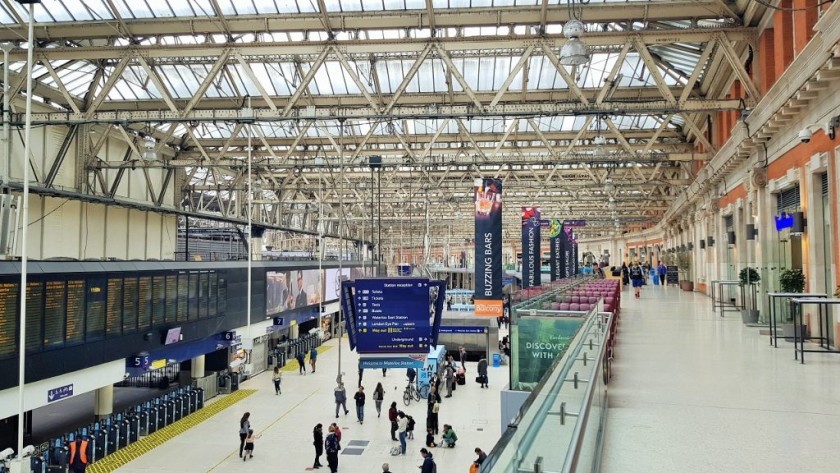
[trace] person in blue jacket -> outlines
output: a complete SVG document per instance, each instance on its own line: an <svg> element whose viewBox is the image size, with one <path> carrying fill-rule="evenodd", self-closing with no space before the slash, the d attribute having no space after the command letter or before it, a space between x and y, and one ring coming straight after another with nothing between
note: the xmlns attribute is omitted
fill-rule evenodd
<svg viewBox="0 0 840 473"><path fill-rule="evenodd" d="M423 463L421 467L421 473L436 473L436 465L433 459L433 455L425 448L421 448L420 453L424 459Z"/></svg>

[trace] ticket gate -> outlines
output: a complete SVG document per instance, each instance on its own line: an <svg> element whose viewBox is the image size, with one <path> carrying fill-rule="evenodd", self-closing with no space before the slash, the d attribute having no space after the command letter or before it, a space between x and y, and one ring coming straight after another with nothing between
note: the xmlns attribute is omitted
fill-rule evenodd
<svg viewBox="0 0 840 473"><path fill-rule="evenodd" d="M104 457L109 453L107 450L107 430L103 424L99 422L94 423L90 433L92 448L92 458L91 462L95 461Z"/></svg>

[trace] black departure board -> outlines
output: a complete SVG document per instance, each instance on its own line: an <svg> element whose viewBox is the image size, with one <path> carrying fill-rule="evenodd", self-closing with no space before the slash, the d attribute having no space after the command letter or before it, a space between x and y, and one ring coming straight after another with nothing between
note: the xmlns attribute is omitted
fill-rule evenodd
<svg viewBox="0 0 840 473"><path fill-rule="evenodd" d="M196 320L198 317L198 297L199 275L196 271L189 274L189 296L188 300L189 320Z"/></svg>
<svg viewBox="0 0 840 473"><path fill-rule="evenodd" d="M86 331L85 341L90 341L102 339L105 335L106 293L106 286L107 282L105 278L90 278L87 282L86 294L87 316L85 331Z"/></svg>
<svg viewBox="0 0 840 473"><path fill-rule="evenodd" d="M28 351L36 351L40 350L43 339L42 324L44 313L43 309L44 299L44 283L41 281L27 281L26 309L27 314L26 327L26 346Z"/></svg>
<svg viewBox="0 0 840 473"><path fill-rule="evenodd" d="M215 317L218 313L218 302L217 298L218 294L218 274L214 272L210 272L209 277L209 287L208 291L209 305L209 317Z"/></svg>
<svg viewBox="0 0 840 473"><path fill-rule="evenodd" d="M187 321L187 309L188 287L188 274L184 272L179 274L178 279L178 291L177 298L178 302L177 307L177 322L182 322Z"/></svg>
<svg viewBox="0 0 840 473"><path fill-rule="evenodd" d="M176 322L178 280L177 275L168 275L166 278L166 296L165 319L165 324Z"/></svg>
<svg viewBox="0 0 840 473"><path fill-rule="evenodd" d="M19 283L11 282L0 282L0 357L12 355L16 352L16 337L18 314L18 302Z"/></svg>
<svg viewBox="0 0 840 473"><path fill-rule="evenodd" d="M118 336L121 334L123 295L123 278L109 278L107 282L106 323L106 334L109 336Z"/></svg>
<svg viewBox="0 0 840 473"><path fill-rule="evenodd" d="M165 277L161 275L159 276L154 276L152 284L152 326L154 327L162 325L165 323L164 318L166 302L166 294Z"/></svg>
<svg viewBox="0 0 840 473"><path fill-rule="evenodd" d="M70 344L81 344L84 340L85 295L85 280L77 279L68 279L66 287L67 294L66 299L66 324L65 343Z"/></svg>
<svg viewBox="0 0 840 473"><path fill-rule="evenodd" d="M136 277L129 277L124 279L123 306L123 318L122 322L123 334L129 333L137 329L137 321L138 315L137 311L138 287L138 281Z"/></svg>
<svg viewBox="0 0 840 473"><path fill-rule="evenodd" d="M141 329L147 329L151 326L152 310L152 280L151 276L141 276L138 281L138 327Z"/></svg>
<svg viewBox="0 0 840 473"><path fill-rule="evenodd" d="M199 318L205 318L208 316L209 288L209 274L205 272L200 273L198 301L198 314Z"/></svg>
<svg viewBox="0 0 840 473"><path fill-rule="evenodd" d="M44 315L44 325L43 342L45 348L60 346L64 343L65 321L66 310L65 303L65 282L63 281L46 281L45 290Z"/></svg>
<svg viewBox="0 0 840 473"><path fill-rule="evenodd" d="M227 301L226 296L227 290L226 285L226 281L223 277L219 277L218 290L218 315L223 315L226 313Z"/></svg>

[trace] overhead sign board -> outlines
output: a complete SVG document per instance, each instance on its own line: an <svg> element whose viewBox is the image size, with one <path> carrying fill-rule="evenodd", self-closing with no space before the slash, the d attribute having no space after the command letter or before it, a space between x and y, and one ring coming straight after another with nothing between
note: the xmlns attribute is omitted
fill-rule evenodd
<svg viewBox="0 0 840 473"><path fill-rule="evenodd" d="M397 278L393 279L361 279L356 281L355 288L356 324L356 345L358 353L425 353L429 349L431 333L429 280L424 278Z"/></svg>
<svg viewBox="0 0 840 473"><path fill-rule="evenodd" d="M67 385L52 389L48 390L48 403L54 402L60 400L73 396L74 388L73 384Z"/></svg>

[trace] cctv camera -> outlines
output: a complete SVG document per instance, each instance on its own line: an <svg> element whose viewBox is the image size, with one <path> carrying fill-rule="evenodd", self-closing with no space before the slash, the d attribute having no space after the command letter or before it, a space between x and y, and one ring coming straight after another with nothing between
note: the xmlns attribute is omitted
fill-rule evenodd
<svg viewBox="0 0 840 473"><path fill-rule="evenodd" d="M799 132L798 137L802 143L807 143L811 140L812 136L812 131L808 128L804 128Z"/></svg>
<svg viewBox="0 0 840 473"><path fill-rule="evenodd" d="M35 448L33 445L29 445L25 447L24 447L22 451L21 457L27 457L33 455L35 452Z"/></svg>
<svg viewBox="0 0 840 473"><path fill-rule="evenodd" d="M14 455L14 451L12 448L8 448L0 452L0 461L4 461L8 459Z"/></svg>

